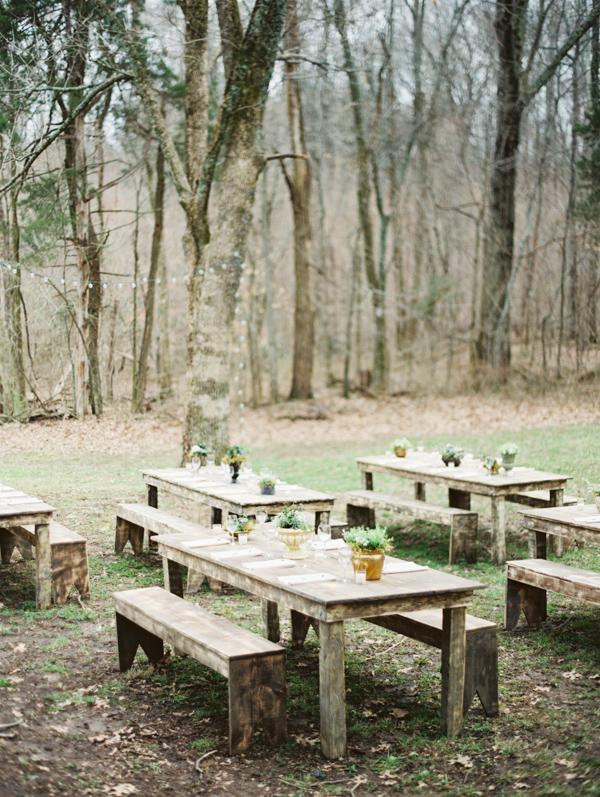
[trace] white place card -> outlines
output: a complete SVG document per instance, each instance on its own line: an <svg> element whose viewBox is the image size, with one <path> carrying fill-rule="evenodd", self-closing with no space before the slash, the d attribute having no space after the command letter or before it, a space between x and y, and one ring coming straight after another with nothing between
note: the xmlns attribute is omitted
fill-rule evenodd
<svg viewBox="0 0 600 797"><path fill-rule="evenodd" d="M196 548L229 545L231 540L223 537L215 537L213 538L181 541L181 545L187 548Z"/></svg>
<svg viewBox="0 0 600 797"><path fill-rule="evenodd" d="M395 574L420 571L428 570L429 568L410 561L397 559L392 557L386 557L384 563L382 574Z"/></svg>
<svg viewBox="0 0 600 797"><path fill-rule="evenodd" d="M323 582L336 581L337 579L334 575L326 573L309 573L305 574L292 576L281 576L277 579L282 583L288 585L296 585L305 584L313 582Z"/></svg>
<svg viewBox="0 0 600 797"><path fill-rule="evenodd" d="M275 569L293 567L295 567L295 562L292 560L280 558L282 559L268 559L263 561L251 562L246 562L242 563L242 566L248 569L252 570Z"/></svg>
<svg viewBox="0 0 600 797"><path fill-rule="evenodd" d="M600 524L600 514L596 514L598 515L587 516L580 518L576 518L580 521L592 525L596 525Z"/></svg>

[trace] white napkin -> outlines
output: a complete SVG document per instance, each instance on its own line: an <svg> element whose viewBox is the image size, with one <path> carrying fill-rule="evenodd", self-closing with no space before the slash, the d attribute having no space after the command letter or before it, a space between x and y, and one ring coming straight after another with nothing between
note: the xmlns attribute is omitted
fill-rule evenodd
<svg viewBox="0 0 600 797"><path fill-rule="evenodd" d="M411 561L402 560L391 557L386 557L384 563L382 574L394 574L410 572L427 570L428 567L419 565Z"/></svg>
<svg viewBox="0 0 600 797"><path fill-rule="evenodd" d="M23 498L16 498L6 500L6 504L11 506L18 505L36 504L45 502L41 499L28 497Z"/></svg>
<svg viewBox="0 0 600 797"><path fill-rule="evenodd" d="M194 540L182 541L181 545L187 548L195 548L217 546L226 545L230 544L230 540L223 537L213 537L213 538Z"/></svg>
<svg viewBox="0 0 600 797"><path fill-rule="evenodd" d="M577 519L583 522L589 524L595 525L600 524L600 514L596 514L598 515L587 516Z"/></svg>
<svg viewBox="0 0 600 797"><path fill-rule="evenodd" d="M268 560L253 562L245 562L241 564L248 569L253 570L270 569L281 568L294 567L296 563L292 560L286 559L266 559Z"/></svg>
<svg viewBox="0 0 600 797"><path fill-rule="evenodd" d="M311 548L314 549L322 548L326 550L336 550L343 547L347 543L342 539L337 539L333 540L329 540L324 543L319 540L315 540L311 545Z"/></svg>
<svg viewBox="0 0 600 797"><path fill-rule="evenodd" d="M312 582L335 581L337 580L335 576L327 573L309 573L305 574L292 576L282 576L278 577L279 581L287 585L292 585L303 584Z"/></svg>
<svg viewBox="0 0 600 797"><path fill-rule="evenodd" d="M243 546L239 548L234 549L223 552L218 552L211 555L215 559L221 560L248 557L260 556L264 553L257 548Z"/></svg>

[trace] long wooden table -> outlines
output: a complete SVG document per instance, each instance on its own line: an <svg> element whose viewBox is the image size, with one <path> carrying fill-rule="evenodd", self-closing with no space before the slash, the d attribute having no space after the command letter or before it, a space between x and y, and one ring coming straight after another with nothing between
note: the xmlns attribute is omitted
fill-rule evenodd
<svg viewBox="0 0 600 797"><path fill-rule="evenodd" d="M38 609L47 609L51 607L52 589L52 571L49 526L55 508L38 498L31 497L20 491L5 485L0 489L0 549L13 551L13 545L8 543L7 535L15 535L22 539L21 526L34 526L34 534L33 543L36 548L36 605ZM28 545L30 538L29 534L24 541ZM4 561L6 557L2 556L2 564L9 564Z"/></svg>
<svg viewBox="0 0 600 797"><path fill-rule="evenodd" d="M532 468L516 468L506 474L490 475L478 459L463 463L457 468L453 466L446 467L441 460L441 456L430 453L409 452L406 457L400 458L393 455L379 455L357 458L357 463L360 470L364 489L373 490L373 473L381 473L415 481L415 499L424 501L426 496L425 485L429 483L443 485L449 489L449 506L464 509L470 509L471 494L489 497L491 502L492 562L497 565L503 565L506 560L505 527L505 496L515 493L547 489L550 493L550 501L556 506L562 505L565 485L570 476L538 471Z"/></svg>
<svg viewBox="0 0 600 797"><path fill-rule="evenodd" d="M485 586L442 571L429 570L393 575L385 575L378 581L370 581L363 585L338 581L315 582L290 586L279 581L277 576L307 573L301 568L250 570L243 566L243 559L217 560L211 554L227 550L224 546L217 548L187 548L185 541L203 539L197 532L155 537L163 558L166 589L183 597L182 566L196 568L216 579L258 596L272 606L284 606L292 610L292 637L308 622L318 622L320 646L320 707L322 752L328 758L337 758L346 752L344 650L344 621L392 614L423 609L443 609L442 678L442 732L456 736L462 728L465 663L465 622L466 608L472 601L473 591ZM310 563L313 571L328 573L341 577L342 567L336 560L329 559ZM250 545L266 552L268 547L264 540L252 537ZM207 529L204 536L213 536L214 532ZM250 556L247 561L260 561Z"/></svg>
<svg viewBox="0 0 600 797"><path fill-rule="evenodd" d="M518 509L519 513L523 515L523 525L530 535L530 543L529 558L545 559L547 551L547 534L559 536L575 542L589 542L595 544L600 544L600 523L596 524L585 523L582 519L597 516L600 522L600 514L594 505L573 505L569 506L561 506L545 509Z"/></svg>
<svg viewBox="0 0 600 797"><path fill-rule="evenodd" d="M147 498L149 506L158 507L158 491L161 490L208 505L212 511L212 523L222 523L223 512L239 516L244 515L254 517L259 509L264 509L269 516L277 514L288 504L301 504L304 508L315 512L315 530L321 522L328 523L335 497L321 492L283 483L277 485L275 495L269 496L260 494L258 488L252 489L246 480L234 484L207 478L201 470L198 474L186 468L144 470L143 475L147 490Z"/></svg>

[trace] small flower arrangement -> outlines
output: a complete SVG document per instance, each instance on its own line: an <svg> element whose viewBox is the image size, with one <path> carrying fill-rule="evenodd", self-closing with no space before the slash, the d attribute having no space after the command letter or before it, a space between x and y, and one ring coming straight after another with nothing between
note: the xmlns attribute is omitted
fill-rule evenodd
<svg viewBox="0 0 600 797"><path fill-rule="evenodd" d="M276 519L276 527L284 529L292 529L302 531L310 530L311 526L303 517L303 507L300 505L286 505Z"/></svg>
<svg viewBox="0 0 600 797"><path fill-rule="evenodd" d="M247 458L248 450L242 446L238 444L234 444L227 449L225 458L227 463L231 465L238 464L245 462Z"/></svg>
<svg viewBox="0 0 600 797"><path fill-rule="evenodd" d="M244 515L245 516L233 517L228 521L227 527L231 534L236 537L240 534L249 534L255 529L255 522L251 519Z"/></svg>
<svg viewBox="0 0 600 797"><path fill-rule="evenodd" d="M501 464L495 457L483 456L483 467L488 471L490 475L498 475Z"/></svg>
<svg viewBox="0 0 600 797"><path fill-rule="evenodd" d="M258 483L262 494L265 495L273 495L275 492L276 478L273 474L269 473L264 475L260 478Z"/></svg>
<svg viewBox="0 0 600 797"><path fill-rule="evenodd" d="M507 442L500 447L500 453L502 457L512 457L516 456L519 452L519 448L517 444L513 442Z"/></svg>
<svg viewBox="0 0 600 797"><path fill-rule="evenodd" d="M204 460L211 452L211 448L207 444L202 443L193 445L190 451L190 455L193 457L199 457Z"/></svg>
<svg viewBox="0 0 600 797"><path fill-rule="evenodd" d="M451 462L456 467L460 466L464 449L455 445L448 443L441 452L443 462L447 467Z"/></svg>
<svg viewBox="0 0 600 797"><path fill-rule="evenodd" d="M342 536L345 542L355 551L387 551L392 547L393 543L385 528L377 524L375 528L355 527L344 532Z"/></svg>
<svg viewBox="0 0 600 797"><path fill-rule="evenodd" d="M405 437L397 439L393 441L393 449L397 457L405 457L408 449L413 447L411 442Z"/></svg>

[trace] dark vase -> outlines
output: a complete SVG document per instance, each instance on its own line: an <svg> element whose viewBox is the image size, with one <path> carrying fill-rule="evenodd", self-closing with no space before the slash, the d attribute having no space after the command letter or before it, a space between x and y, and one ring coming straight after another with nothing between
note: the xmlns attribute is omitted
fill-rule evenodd
<svg viewBox="0 0 600 797"><path fill-rule="evenodd" d="M274 495L275 493L275 485L262 485L261 488L261 494L264 495Z"/></svg>
<svg viewBox="0 0 600 797"><path fill-rule="evenodd" d="M230 463L230 470L232 478L232 483L236 483L239 475L241 463L239 461L234 463Z"/></svg>

